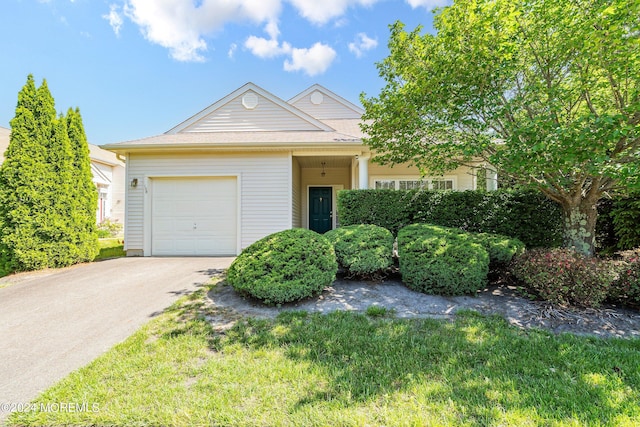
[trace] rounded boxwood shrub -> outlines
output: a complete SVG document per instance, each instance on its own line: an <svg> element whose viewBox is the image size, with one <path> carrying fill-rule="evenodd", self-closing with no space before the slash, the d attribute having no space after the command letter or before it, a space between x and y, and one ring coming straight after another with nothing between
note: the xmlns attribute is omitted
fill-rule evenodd
<svg viewBox="0 0 640 427"><path fill-rule="evenodd" d="M347 270L348 275L360 278L377 278L392 264L393 246L394 238L390 231L382 227L370 224L361 224L337 228L324 234L330 240L334 247L338 263Z"/></svg>
<svg viewBox="0 0 640 427"><path fill-rule="evenodd" d="M289 229L269 235L247 247L236 259L229 268L227 274L227 282L239 292L256 298L267 304L280 304L299 300L319 293L334 281L337 270L337 264L333 247L325 237L313 231L302 229Z"/></svg>
<svg viewBox="0 0 640 427"><path fill-rule="evenodd" d="M574 305L584 307L598 307L607 297L615 274L608 262L591 257L587 257L569 249L557 248L555 249L538 249L530 250L515 258L510 269L515 278L523 284L525 288L544 300L561 305Z"/></svg>
<svg viewBox="0 0 640 427"><path fill-rule="evenodd" d="M488 272L489 258L487 251L479 244L475 240L473 236L460 230L426 224L414 224L401 229L398 234L398 246L400 270L404 284L412 289L429 294L448 295L459 295L475 293L486 285Z"/></svg>

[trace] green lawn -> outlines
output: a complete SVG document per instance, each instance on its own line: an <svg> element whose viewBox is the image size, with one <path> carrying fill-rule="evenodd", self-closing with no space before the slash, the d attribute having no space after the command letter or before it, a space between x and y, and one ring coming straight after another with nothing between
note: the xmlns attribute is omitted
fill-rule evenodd
<svg viewBox="0 0 640 427"><path fill-rule="evenodd" d="M294 425L341 426L380 425L397 426L432 425L437 426L542 425L547 426L640 425L640 340L598 339L520 330L495 317L483 317L467 311L453 321L393 319L393 312L370 311L371 316L342 312L326 315L299 313L284 313L274 320L239 319L231 329L224 331L212 328L206 318L227 316L202 305L204 290L180 301L125 341L47 391L35 402L45 405L60 402L86 403L90 411L35 411L14 414L9 421L16 425L116 425L237 426Z"/></svg>
<svg viewBox="0 0 640 427"><path fill-rule="evenodd" d="M95 259L96 260L106 259L127 256L123 248L123 244L122 239L116 238L104 238L99 240L100 251L98 255Z"/></svg>

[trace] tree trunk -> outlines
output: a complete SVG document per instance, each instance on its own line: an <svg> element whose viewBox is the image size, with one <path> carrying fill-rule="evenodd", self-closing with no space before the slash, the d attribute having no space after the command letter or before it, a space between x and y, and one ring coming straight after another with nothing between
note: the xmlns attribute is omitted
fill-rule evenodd
<svg viewBox="0 0 640 427"><path fill-rule="evenodd" d="M566 200L561 203L563 210L564 222L564 245L588 256L593 256L595 251L595 233L597 217L597 204L598 198L587 197L576 200Z"/></svg>

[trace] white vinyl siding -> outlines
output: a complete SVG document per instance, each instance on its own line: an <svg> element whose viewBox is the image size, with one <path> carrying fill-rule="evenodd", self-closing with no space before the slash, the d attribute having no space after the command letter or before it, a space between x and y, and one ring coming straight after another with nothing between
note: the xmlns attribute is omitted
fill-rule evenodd
<svg viewBox="0 0 640 427"><path fill-rule="evenodd" d="M301 131L320 130L317 126L290 112L261 95L255 93L259 103L251 110L244 107L242 101L244 94L237 97L184 129L181 133L197 132L264 131Z"/></svg>
<svg viewBox="0 0 640 427"><path fill-rule="evenodd" d="M301 216L301 201L302 197L301 188L301 168L299 163L297 159L293 158L292 161L292 227L297 228L302 227Z"/></svg>
<svg viewBox="0 0 640 427"><path fill-rule="evenodd" d="M311 97L314 92L313 92L293 103L292 105L315 118L322 120L333 119L360 119L361 114L347 107L326 94L323 94L321 103L316 105L311 102Z"/></svg>
<svg viewBox="0 0 640 427"><path fill-rule="evenodd" d="M138 188L127 188L128 215L127 220L127 250L134 252L142 251L145 247L145 236L150 240L150 234L145 234L145 226L150 227L150 212L145 212L145 197L149 197L147 186L149 179L164 177L207 177L236 176L239 182L239 230L240 250L270 233L290 228L291 204L291 190L288 177L291 160L287 153L271 154L263 153L247 155L197 153L199 154L130 154L128 160L128 180L138 178ZM151 205L147 199L146 204Z"/></svg>

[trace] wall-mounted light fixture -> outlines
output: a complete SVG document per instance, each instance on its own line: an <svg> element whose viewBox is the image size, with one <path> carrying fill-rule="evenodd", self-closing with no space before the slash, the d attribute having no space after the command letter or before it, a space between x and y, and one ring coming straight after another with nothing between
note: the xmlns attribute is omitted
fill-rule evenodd
<svg viewBox="0 0 640 427"><path fill-rule="evenodd" d="M321 177L325 177L326 174L325 169L326 162L322 161L324 162L321 162L322 167L321 176Z"/></svg>
<svg viewBox="0 0 640 427"><path fill-rule="evenodd" d="M137 178L133 178L130 182L130 187L132 188L136 188L138 184L138 180Z"/></svg>

